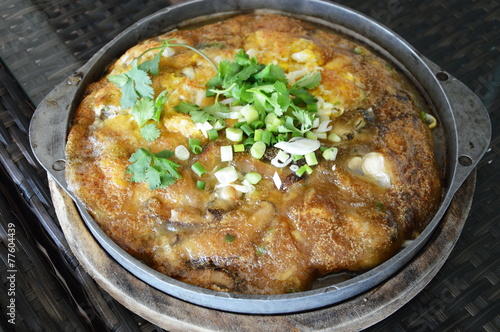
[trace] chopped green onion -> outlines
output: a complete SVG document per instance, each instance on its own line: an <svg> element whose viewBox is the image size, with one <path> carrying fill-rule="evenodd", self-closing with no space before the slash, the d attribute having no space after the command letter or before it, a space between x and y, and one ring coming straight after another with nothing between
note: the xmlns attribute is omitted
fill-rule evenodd
<svg viewBox="0 0 500 332"><path fill-rule="evenodd" d="M303 157L303 155L292 155L292 160L295 161L301 160Z"/></svg>
<svg viewBox="0 0 500 332"><path fill-rule="evenodd" d="M262 178L262 177L259 173L255 172L250 172L245 175L245 179L251 184L253 185L258 183Z"/></svg>
<svg viewBox="0 0 500 332"><path fill-rule="evenodd" d="M266 125L270 125L277 128L278 126L283 125L284 121L284 120L279 117L274 113L268 113L264 121Z"/></svg>
<svg viewBox="0 0 500 332"><path fill-rule="evenodd" d="M266 145L265 143L261 141L256 141L252 146L250 150L250 153L254 158L259 159L263 156L266 150Z"/></svg>
<svg viewBox="0 0 500 332"><path fill-rule="evenodd" d="M263 121L257 120L252 122L251 121L250 125L253 130L254 128L254 130L263 128L265 124Z"/></svg>
<svg viewBox="0 0 500 332"><path fill-rule="evenodd" d="M194 154L198 154L202 152L202 148L200 144L201 144L199 139L189 138L188 143L189 148Z"/></svg>
<svg viewBox="0 0 500 332"><path fill-rule="evenodd" d="M322 155L325 160L335 160L338 152L338 148L332 147L334 148L329 148L323 151Z"/></svg>
<svg viewBox="0 0 500 332"><path fill-rule="evenodd" d="M186 160L188 159L190 155L189 151L185 146L181 145L180 145L176 147L174 153L175 153L175 157L180 160Z"/></svg>
<svg viewBox="0 0 500 332"><path fill-rule="evenodd" d="M282 150L280 150L277 155L276 157L277 157L280 162L284 162L290 158L290 155L285 152Z"/></svg>
<svg viewBox="0 0 500 332"><path fill-rule="evenodd" d="M262 141L262 138L264 130L262 129L256 129L254 133L254 140L257 141Z"/></svg>
<svg viewBox="0 0 500 332"><path fill-rule="evenodd" d="M267 131L274 132L278 132L278 126L275 126L271 124L266 124L265 130L266 129Z"/></svg>
<svg viewBox="0 0 500 332"><path fill-rule="evenodd" d="M269 130L264 130L262 136L262 140L266 145L270 145L271 144L271 140L273 136L272 132L268 131Z"/></svg>
<svg viewBox="0 0 500 332"><path fill-rule="evenodd" d="M308 104L307 106L307 110L310 112L317 112L318 110L318 105L315 103L311 103L313 104Z"/></svg>
<svg viewBox="0 0 500 332"><path fill-rule="evenodd" d="M240 129L248 136L249 136L254 133L254 130L247 124L245 124L240 127Z"/></svg>
<svg viewBox="0 0 500 332"><path fill-rule="evenodd" d="M250 123L259 119L259 114L258 112L253 105L247 104L249 105L244 106L240 111L241 114L245 119L247 123Z"/></svg>
<svg viewBox="0 0 500 332"><path fill-rule="evenodd" d="M195 162L191 167L192 170L199 176L203 175L206 171L206 170L200 162Z"/></svg>
<svg viewBox="0 0 500 332"><path fill-rule="evenodd" d="M288 135L285 133L281 133L283 134L280 134L276 136L275 137L276 142L280 142L287 141L288 139Z"/></svg>
<svg viewBox="0 0 500 332"><path fill-rule="evenodd" d="M309 139L316 140L318 139L318 137L314 132L308 131L307 133L306 131L305 137Z"/></svg>
<svg viewBox="0 0 500 332"><path fill-rule="evenodd" d="M233 160L233 150L232 146L228 145L230 146L222 146L220 147L221 159L222 162L231 161Z"/></svg>
<svg viewBox="0 0 500 332"><path fill-rule="evenodd" d="M243 152L245 149L245 145L243 144L236 144L233 146L234 152Z"/></svg>
<svg viewBox="0 0 500 332"><path fill-rule="evenodd" d="M224 121L219 119L219 120L216 121L213 126L213 129L218 130L220 130L226 127L225 123Z"/></svg>
<svg viewBox="0 0 500 332"><path fill-rule="evenodd" d="M313 171L311 167L309 165L305 164L306 165L301 166L297 172L296 171L296 175L300 177L306 172L309 174L311 174Z"/></svg>
<svg viewBox="0 0 500 332"><path fill-rule="evenodd" d="M238 174L234 166L230 166L223 168L214 173L214 175L220 183L230 183L236 181L238 178Z"/></svg>
<svg viewBox="0 0 500 332"><path fill-rule="evenodd" d="M311 153L307 153L305 156L306 163L311 166L313 165L317 165L318 163L316 156L314 152L309 152Z"/></svg>
<svg viewBox="0 0 500 332"><path fill-rule="evenodd" d="M239 142L243 140L243 132L241 129L237 128L226 128L226 138L234 142Z"/></svg>
<svg viewBox="0 0 500 332"><path fill-rule="evenodd" d="M233 127L235 128L239 128L247 123L245 121L242 121L234 123Z"/></svg>
<svg viewBox="0 0 500 332"><path fill-rule="evenodd" d="M214 129L211 129L207 131L208 138L211 140L217 139L219 135L218 136L218 131Z"/></svg>
<svg viewBox="0 0 500 332"><path fill-rule="evenodd" d="M265 118L265 124L274 124L272 123L276 120L278 120L278 116L274 113L268 113Z"/></svg>
<svg viewBox="0 0 500 332"><path fill-rule="evenodd" d="M197 181L196 185L197 189L204 190L205 188L205 182L203 181Z"/></svg>
<svg viewBox="0 0 500 332"><path fill-rule="evenodd" d="M250 148L255 142L255 141L254 137L247 137L243 143L245 147L246 149L246 147Z"/></svg>

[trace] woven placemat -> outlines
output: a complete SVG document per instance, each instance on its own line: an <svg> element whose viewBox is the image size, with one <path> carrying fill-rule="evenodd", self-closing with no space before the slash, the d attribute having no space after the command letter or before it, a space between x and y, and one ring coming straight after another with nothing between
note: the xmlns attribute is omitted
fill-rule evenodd
<svg viewBox="0 0 500 332"><path fill-rule="evenodd" d="M27 131L33 110L49 91L79 67L94 53L125 28L145 16L174 2L154 0L143 1L35 0L5 0L0 3L0 162L0 233L2 237L1 254L5 267L0 274L4 289L9 290L11 270L15 270L16 328L20 331L102 331L106 330L153 331L160 329L127 310L99 288L81 268L68 248L55 217L44 172L34 159L28 142ZM338 2L364 13L393 29L424 55L442 67L470 87L481 99L489 111L493 129L491 148L477 167L477 183L473 206L468 220L452 254L436 277L421 293L392 316L369 329L375 331L500 331L500 310L498 281L500 274L499 232L498 224L500 212L500 139L498 130L500 123L500 2L493 0L454 0L445 2L400 0L374 1L342 1ZM9 268L9 249L11 232L15 232L15 269ZM5 308L11 299L8 292L0 292L1 305ZM0 327L8 331L11 327L6 316Z"/></svg>

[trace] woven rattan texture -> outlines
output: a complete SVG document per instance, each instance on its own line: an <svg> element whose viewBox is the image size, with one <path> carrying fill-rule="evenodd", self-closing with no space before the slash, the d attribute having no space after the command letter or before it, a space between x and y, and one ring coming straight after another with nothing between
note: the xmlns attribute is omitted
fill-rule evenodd
<svg viewBox="0 0 500 332"><path fill-rule="evenodd" d="M0 212L1 256L5 265L0 274L2 284L9 289L9 232L15 231L16 251L15 255L17 316L16 326L19 331L101 331L105 330L150 331L159 329L128 311L102 291L80 267L68 247L56 220L48 191L45 173L35 161L28 144L27 129L34 108L50 90L78 68L101 47L124 29L141 18L176 1L146 0L99 1L81 0L3 0L0 4L0 58L4 64L0 69L0 173ZM498 226L500 203L500 121L500 4L498 0L453 0L447 2L403 0L367 1L341 0L337 2L362 12L386 25L404 38L419 51L470 87L481 99L490 113L493 131L491 148L478 166L476 191L470 216L451 256L431 283L416 297L393 315L368 330L377 331L500 331L499 247L500 231ZM2 309L10 299L6 291L0 291ZM0 319L0 326L7 330L13 326Z"/></svg>

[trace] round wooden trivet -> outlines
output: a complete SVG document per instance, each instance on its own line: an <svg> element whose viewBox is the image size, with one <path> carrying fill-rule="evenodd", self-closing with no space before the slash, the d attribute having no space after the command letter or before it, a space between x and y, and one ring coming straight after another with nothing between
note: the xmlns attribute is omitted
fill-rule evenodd
<svg viewBox="0 0 500 332"><path fill-rule="evenodd" d="M368 327L382 320L392 314L419 293L437 273L448 257L461 232L471 206L476 178L475 170L457 192L445 216L429 242L415 258L395 275L375 288L341 303L317 310L299 313L280 315L248 315L225 312L206 308L191 304L170 296L148 285L131 274L106 253L87 229L71 199L54 181L50 181L53 202L61 225L70 247L80 263L102 288L131 311L158 326L170 331L357 331Z"/></svg>

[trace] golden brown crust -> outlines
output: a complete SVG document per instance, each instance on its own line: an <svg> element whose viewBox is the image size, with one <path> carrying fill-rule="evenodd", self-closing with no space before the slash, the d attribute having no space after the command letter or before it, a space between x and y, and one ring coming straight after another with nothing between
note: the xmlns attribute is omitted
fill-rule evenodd
<svg viewBox="0 0 500 332"><path fill-rule="evenodd" d="M173 107L184 100L206 106L214 99L204 97L205 84L215 74L210 64L191 51L180 47L173 47L175 55L161 58L159 75L153 78L154 95L165 89L170 93L159 124L161 137L149 143L140 134L138 125L127 111L120 108L120 90L105 78L91 85L78 110L67 143L67 177L71 188L86 205L104 231L123 248L159 271L180 280L216 290L258 294L275 294L308 289L317 276L343 270L364 270L374 267L393 255L403 241L420 232L436 210L440 197L440 177L433 152L431 133L420 116L420 97L398 72L368 49L340 36L283 16L243 16L194 29L177 31L146 41L131 49L110 68L110 73L119 74L129 69L132 60L147 49L160 45L161 40L173 38L201 49L212 59L231 59L239 48L243 48L265 64L275 60L289 74L321 70L322 85L311 91L324 102L335 106L328 115L333 121L332 132L343 138L336 144L322 139L322 144L338 147L337 160L321 161L312 174L299 178L287 167L278 169L270 164L267 156L260 160L250 157L248 152L235 154L232 164L242 175L254 170L264 177L252 193L246 194L230 189L218 189L214 173L219 167L230 165L220 161L220 145L232 144L224 138L208 141L185 114L177 113ZM145 183L132 183L127 170L130 156L141 146L155 152L187 144L189 137L200 139L204 147L203 152L185 161L179 160L181 179L165 189L149 190ZM377 160L383 159L385 171L380 178L370 178L360 165L369 154ZM201 162L207 170L202 179L207 183L204 191L195 188L200 177L191 172L191 164ZM285 184L278 190L272 179L275 171Z"/></svg>

